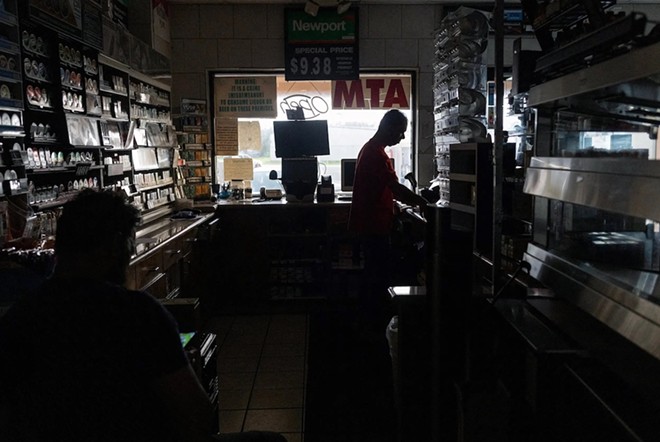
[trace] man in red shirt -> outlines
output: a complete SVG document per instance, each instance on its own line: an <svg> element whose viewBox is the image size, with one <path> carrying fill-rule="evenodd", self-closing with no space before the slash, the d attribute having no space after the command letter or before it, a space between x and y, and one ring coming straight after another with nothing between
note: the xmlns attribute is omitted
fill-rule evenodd
<svg viewBox="0 0 660 442"><path fill-rule="evenodd" d="M397 145L403 138L408 126L407 116L393 108L384 115L375 134L362 148L357 159L353 189L352 201L349 219L349 230L358 234L365 256L365 287L361 295L361 316L375 328L377 333L385 329L387 319L387 288L389 284L388 277L391 273L390 265L390 235L395 216L394 200L413 206L425 207L427 203L425 199L400 183L390 159L385 152L385 147Z"/></svg>

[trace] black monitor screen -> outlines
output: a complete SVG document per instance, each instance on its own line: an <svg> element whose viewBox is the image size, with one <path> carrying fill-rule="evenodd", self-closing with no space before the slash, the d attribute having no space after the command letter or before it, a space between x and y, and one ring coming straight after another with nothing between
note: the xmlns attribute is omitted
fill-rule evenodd
<svg viewBox="0 0 660 442"><path fill-rule="evenodd" d="M314 120L312 121L274 121L273 126L275 142L275 149L276 157L281 158L296 158L330 154L327 120Z"/></svg>
<svg viewBox="0 0 660 442"><path fill-rule="evenodd" d="M282 182L285 183L299 182L312 183L317 183L318 179L318 162L316 158L304 158L286 158L282 160Z"/></svg>
<svg viewBox="0 0 660 442"><path fill-rule="evenodd" d="M341 159L341 191L348 192L352 192L355 174L355 168L357 159Z"/></svg>
<svg viewBox="0 0 660 442"><path fill-rule="evenodd" d="M352 192L354 183L355 174L355 170L357 159L341 159L341 191L346 192ZM390 157L390 161L392 164L393 169L394 167L394 159Z"/></svg>

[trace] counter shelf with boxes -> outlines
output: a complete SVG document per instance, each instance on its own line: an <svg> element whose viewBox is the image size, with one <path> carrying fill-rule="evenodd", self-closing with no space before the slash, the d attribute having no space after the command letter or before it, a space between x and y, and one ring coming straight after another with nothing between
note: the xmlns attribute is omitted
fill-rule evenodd
<svg viewBox="0 0 660 442"><path fill-rule="evenodd" d="M213 181L213 150L209 135L208 117L206 113L206 100L182 99L181 108L181 114L174 117L174 124L177 131L177 141L178 147L175 152L176 172L176 190L177 198L193 200L209 200L211 196L211 185Z"/></svg>

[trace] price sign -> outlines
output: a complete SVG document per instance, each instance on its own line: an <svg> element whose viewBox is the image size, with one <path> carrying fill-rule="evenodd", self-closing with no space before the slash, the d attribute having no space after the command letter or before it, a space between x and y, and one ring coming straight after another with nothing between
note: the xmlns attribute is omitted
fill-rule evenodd
<svg viewBox="0 0 660 442"><path fill-rule="evenodd" d="M315 17L308 15L301 9L288 9L286 15L285 79L289 81L294 80L335 80L342 79L347 80L359 78L359 62L357 41L358 29L357 19L358 15L356 7L343 14L339 14L333 9L321 9Z"/></svg>

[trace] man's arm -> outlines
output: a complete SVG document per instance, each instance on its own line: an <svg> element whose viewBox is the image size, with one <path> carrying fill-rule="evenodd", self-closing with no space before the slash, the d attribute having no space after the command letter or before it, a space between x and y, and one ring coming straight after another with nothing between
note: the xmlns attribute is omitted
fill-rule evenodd
<svg viewBox="0 0 660 442"><path fill-rule="evenodd" d="M179 434L179 439L189 442L210 442L212 434L213 409L208 397L191 366L187 365L172 373L163 376L151 382L151 387L167 412L171 424Z"/></svg>
<svg viewBox="0 0 660 442"><path fill-rule="evenodd" d="M412 206L419 206L424 214L424 209L428 202L425 198L417 194L410 189L404 185L398 182L391 182L390 187L395 199L405 204Z"/></svg>

